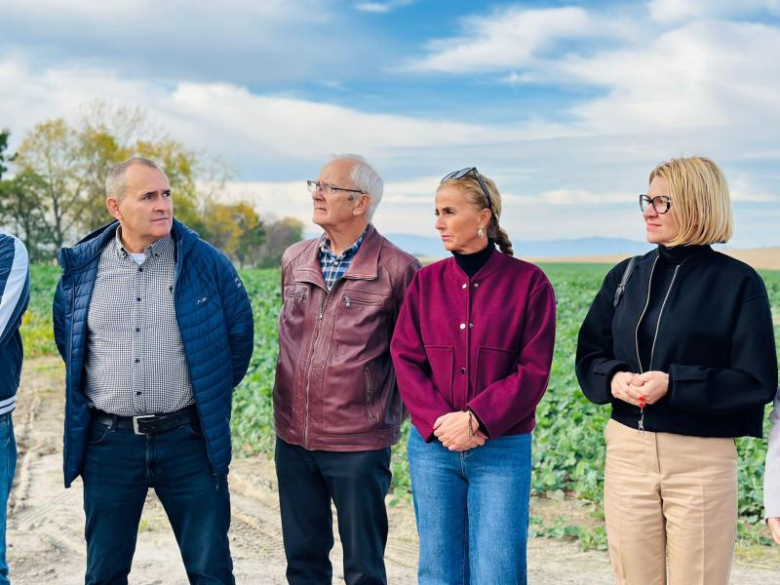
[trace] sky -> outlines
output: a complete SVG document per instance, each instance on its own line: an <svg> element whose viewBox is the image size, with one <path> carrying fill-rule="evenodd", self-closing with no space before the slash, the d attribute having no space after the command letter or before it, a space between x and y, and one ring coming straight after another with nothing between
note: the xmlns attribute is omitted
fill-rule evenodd
<svg viewBox="0 0 780 585"><path fill-rule="evenodd" d="M496 181L504 202L501 224L515 241L602 236L641 240L645 237L636 196L646 191L648 174L657 163L677 156L706 155L721 165L730 185L735 214L734 247L780 246L780 0L659 0L619 2L408 0L196 0L112 0L0 0L0 126L12 130L12 148L36 123L59 116L74 121L83 105L95 99L144 108L154 122L188 146L222 158L235 170L224 199L247 199L262 213L298 217L311 226L311 201L305 185L335 153L362 153L385 179L385 195L373 221L382 232L435 236L433 209L437 181L448 172L472 165Z"/></svg>

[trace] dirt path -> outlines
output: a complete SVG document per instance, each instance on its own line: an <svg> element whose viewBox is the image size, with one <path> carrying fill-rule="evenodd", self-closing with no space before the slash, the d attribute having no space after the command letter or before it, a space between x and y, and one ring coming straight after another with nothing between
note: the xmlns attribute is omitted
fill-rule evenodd
<svg viewBox="0 0 780 585"><path fill-rule="evenodd" d="M14 420L19 448L19 461L10 506L8 526L8 556L14 585L83 584L85 557L81 482L77 481L71 489L65 490L62 485L63 369L58 359L49 358L27 361ZM273 464L263 457L235 460L230 473L233 522L230 537L236 577L238 584L284 584L284 562ZM610 565L604 552L581 552L575 544L533 538L529 544L529 582L535 584L565 585L612 584ZM174 538L159 502L151 491L142 520L131 580L132 585L183 585L187 583ZM403 503L390 511L390 538L386 554L390 584L412 584L416 582L416 540L413 512L410 506ZM780 582L780 572L739 564L734 573L733 584L752 585ZM332 556L334 563L334 583L343 583L340 570L341 552L338 542Z"/></svg>

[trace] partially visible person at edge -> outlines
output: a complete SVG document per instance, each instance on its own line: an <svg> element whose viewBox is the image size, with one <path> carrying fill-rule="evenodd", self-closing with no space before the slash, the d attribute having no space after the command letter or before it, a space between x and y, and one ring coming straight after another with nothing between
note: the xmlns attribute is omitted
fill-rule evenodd
<svg viewBox="0 0 780 585"><path fill-rule="evenodd" d="M135 156L109 169L106 180L106 205L115 220L59 254L63 272L54 299L54 336L66 366L66 397L64 467L66 488L81 474L84 488L87 552L86 584L126 584L130 573L142 510L149 487L155 489L174 530L190 584L234 584L228 537L230 506L227 477L231 454L230 421L232 391L245 375L253 348L253 319L246 291L229 259L174 218L171 190L166 174L152 161Z"/></svg>
<svg viewBox="0 0 780 585"><path fill-rule="evenodd" d="M288 581L292 584L331 584L333 575L329 555L333 544L331 500L335 503L343 552L343 573L346 584L374 585L388 582L383 557L389 530L384 499L390 486L390 446L398 441L403 410L389 353L389 341L409 283L421 264L380 235L370 222L384 192L382 179L361 156L339 155L323 167L317 180L308 182L313 204L313 222L325 231L320 237L293 245L283 254L281 287L283 304L279 320L279 354L274 391L274 416L277 439L275 455Z"/></svg>
<svg viewBox="0 0 780 585"><path fill-rule="evenodd" d="M610 557L617 582L635 585L666 583L673 585L728 585L737 521L737 456L734 437L761 437L765 404L773 398L778 381L775 342L767 292L760 276L750 266L712 249L710 244L727 242L732 234L732 213L727 183L719 168L708 158L690 157L663 162L650 172L648 193L639 197L647 240L658 247L638 259L616 308L616 293L629 261L622 261L607 274L579 332L576 371L583 393L595 404L611 404L612 416L606 427L605 516Z"/></svg>
<svg viewBox="0 0 780 585"><path fill-rule="evenodd" d="M13 480L17 458L16 444L12 419L12 415L16 402L16 393L19 386L23 357L23 346L19 330L22 318L29 301L29 268L27 252L22 242L11 235L0 233L0 585L10 584L6 556L6 532L7 504Z"/></svg>
<svg viewBox="0 0 780 585"><path fill-rule="evenodd" d="M774 407L770 415L772 423L768 444L766 458L764 484L764 496L765 518L771 535L776 544L780 544L780 387L775 398Z"/></svg>
<svg viewBox="0 0 780 585"><path fill-rule="evenodd" d="M540 268L513 257L511 241L499 225L502 203L495 183L472 167L446 175L439 185L435 200L436 228L451 257L424 267L412 281L397 324L391 347L401 394L413 422L408 442L408 456L419 539L419 585L475 583L497 585L527 583L526 552L530 487L532 431L535 425L535 409L548 385L555 338L555 296L550 283Z"/></svg>

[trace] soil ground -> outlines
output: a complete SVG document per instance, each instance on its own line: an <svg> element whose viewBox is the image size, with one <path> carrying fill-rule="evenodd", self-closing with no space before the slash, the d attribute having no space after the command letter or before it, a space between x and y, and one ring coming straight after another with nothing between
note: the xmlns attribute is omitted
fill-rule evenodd
<svg viewBox="0 0 780 585"><path fill-rule="evenodd" d="M62 477L63 369L58 358L27 360L14 421L19 449L19 460L9 508L8 533L8 553L12 582L16 585L76 585L84 582L85 552L81 481L77 480L70 489L64 489ZM263 456L235 460L229 473L233 520L230 537L237 584L283 584L285 568L273 463ZM546 585L591 585L612 583L610 566L605 552L583 552L572 542L532 538L529 542L529 583ZM187 581L171 529L156 497L150 492L141 522L137 549L130 581L133 585L185 585ZM386 555L389 583L394 584L412 584L416 582L417 541L412 507L404 501L390 510L390 535ZM780 548L762 548L743 555L736 563L732 583L740 585L761 585L780 582ZM575 502L534 501L532 515L553 518L563 515L581 521L593 516ZM342 583L340 546L338 540L333 552L334 583Z"/></svg>

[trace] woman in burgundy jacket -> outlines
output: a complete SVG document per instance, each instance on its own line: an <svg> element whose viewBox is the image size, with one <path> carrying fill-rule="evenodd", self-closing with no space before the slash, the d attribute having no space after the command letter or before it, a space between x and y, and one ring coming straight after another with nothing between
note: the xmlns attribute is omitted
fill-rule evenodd
<svg viewBox="0 0 780 585"><path fill-rule="evenodd" d="M531 433L535 424L535 408L545 391L549 377L555 337L555 297L550 282L538 267L512 257L513 251L507 233L498 225L502 202L494 183L472 167L445 176L436 193L436 224L445 248L454 256L425 267L414 276L397 322L391 350L402 397L414 424L409 437L408 452L420 546L418 577L420 585L481 583L526 584L526 548L531 461Z"/></svg>

